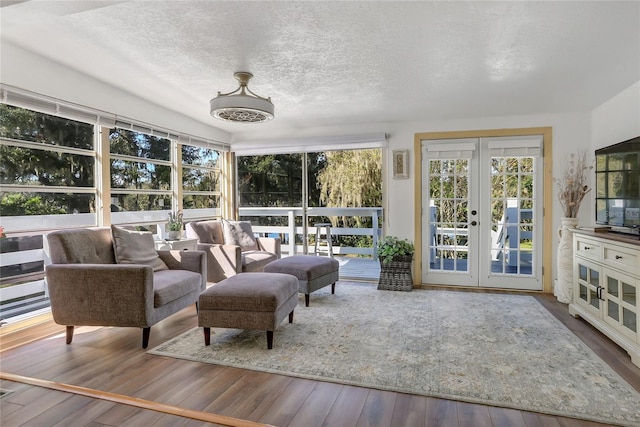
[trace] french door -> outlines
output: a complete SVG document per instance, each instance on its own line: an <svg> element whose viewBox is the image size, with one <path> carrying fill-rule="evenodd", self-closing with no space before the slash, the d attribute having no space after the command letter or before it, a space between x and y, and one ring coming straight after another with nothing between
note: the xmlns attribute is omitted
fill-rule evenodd
<svg viewBox="0 0 640 427"><path fill-rule="evenodd" d="M422 141L422 255L422 283L530 290L542 290L542 179L543 175L542 148L542 135L520 137L472 138Z"/></svg>

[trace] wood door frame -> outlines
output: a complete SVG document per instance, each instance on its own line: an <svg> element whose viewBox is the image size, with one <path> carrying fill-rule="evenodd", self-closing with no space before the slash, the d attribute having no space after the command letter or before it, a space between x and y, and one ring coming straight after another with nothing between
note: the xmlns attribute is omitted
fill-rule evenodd
<svg viewBox="0 0 640 427"><path fill-rule="evenodd" d="M429 140L500 137L535 135L543 135L543 214L542 219L543 235L542 280L544 293L553 293L552 267L552 246L553 236L552 227L553 209L552 196L553 192L552 155L552 127L534 127L530 128L496 129L460 131L430 132L414 133L414 165L415 169L414 180L414 245L415 249L413 278L414 286L429 285L422 282L422 172L422 140Z"/></svg>

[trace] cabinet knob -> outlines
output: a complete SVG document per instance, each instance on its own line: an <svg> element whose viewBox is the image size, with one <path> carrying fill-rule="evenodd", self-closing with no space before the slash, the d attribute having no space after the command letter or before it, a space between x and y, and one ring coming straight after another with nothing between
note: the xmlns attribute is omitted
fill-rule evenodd
<svg viewBox="0 0 640 427"><path fill-rule="evenodd" d="M615 258L617 260L624 258L623 257L619 255L616 255Z"/></svg>
<svg viewBox="0 0 640 427"><path fill-rule="evenodd" d="M584 250L589 250L592 248L587 246L586 246L585 245Z"/></svg>

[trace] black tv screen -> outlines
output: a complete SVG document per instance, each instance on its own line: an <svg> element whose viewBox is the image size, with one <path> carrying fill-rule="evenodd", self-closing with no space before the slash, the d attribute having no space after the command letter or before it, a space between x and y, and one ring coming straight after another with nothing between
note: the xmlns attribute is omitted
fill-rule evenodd
<svg viewBox="0 0 640 427"><path fill-rule="evenodd" d="M635 228L640 227L640 136L614 145L595 150L596 162L596 223L616 227L624 227Z"/></svg>

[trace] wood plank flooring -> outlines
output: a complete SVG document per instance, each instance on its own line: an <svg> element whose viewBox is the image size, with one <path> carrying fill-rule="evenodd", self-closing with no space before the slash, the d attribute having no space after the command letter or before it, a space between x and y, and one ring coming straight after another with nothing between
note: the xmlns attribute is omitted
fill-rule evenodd
<svg viewBox="0 0 640 427"><path fill-rule="evenodd" d="M50 322L0 337L0 370L4 372L115 393L183 408L279 426L394 426L479 426L520 426L601 427L605 424L515 410L296 378L149 355L141 347L141 330L133 328L100 328L78 327L71 345L65 345L64 328ZM0 423L3 427L36 426L185 426L219 425L195 419L20 383L1 380L0 389L12 391L0 398ZM555 301L552 296L537 294L536 298L634 387L640 391L640 369L632 365L626 353L590 325L569 315L566 306ZM190 307L154 326L151 331L150 348L195 326L197 321L194 307Z"/></svg>

